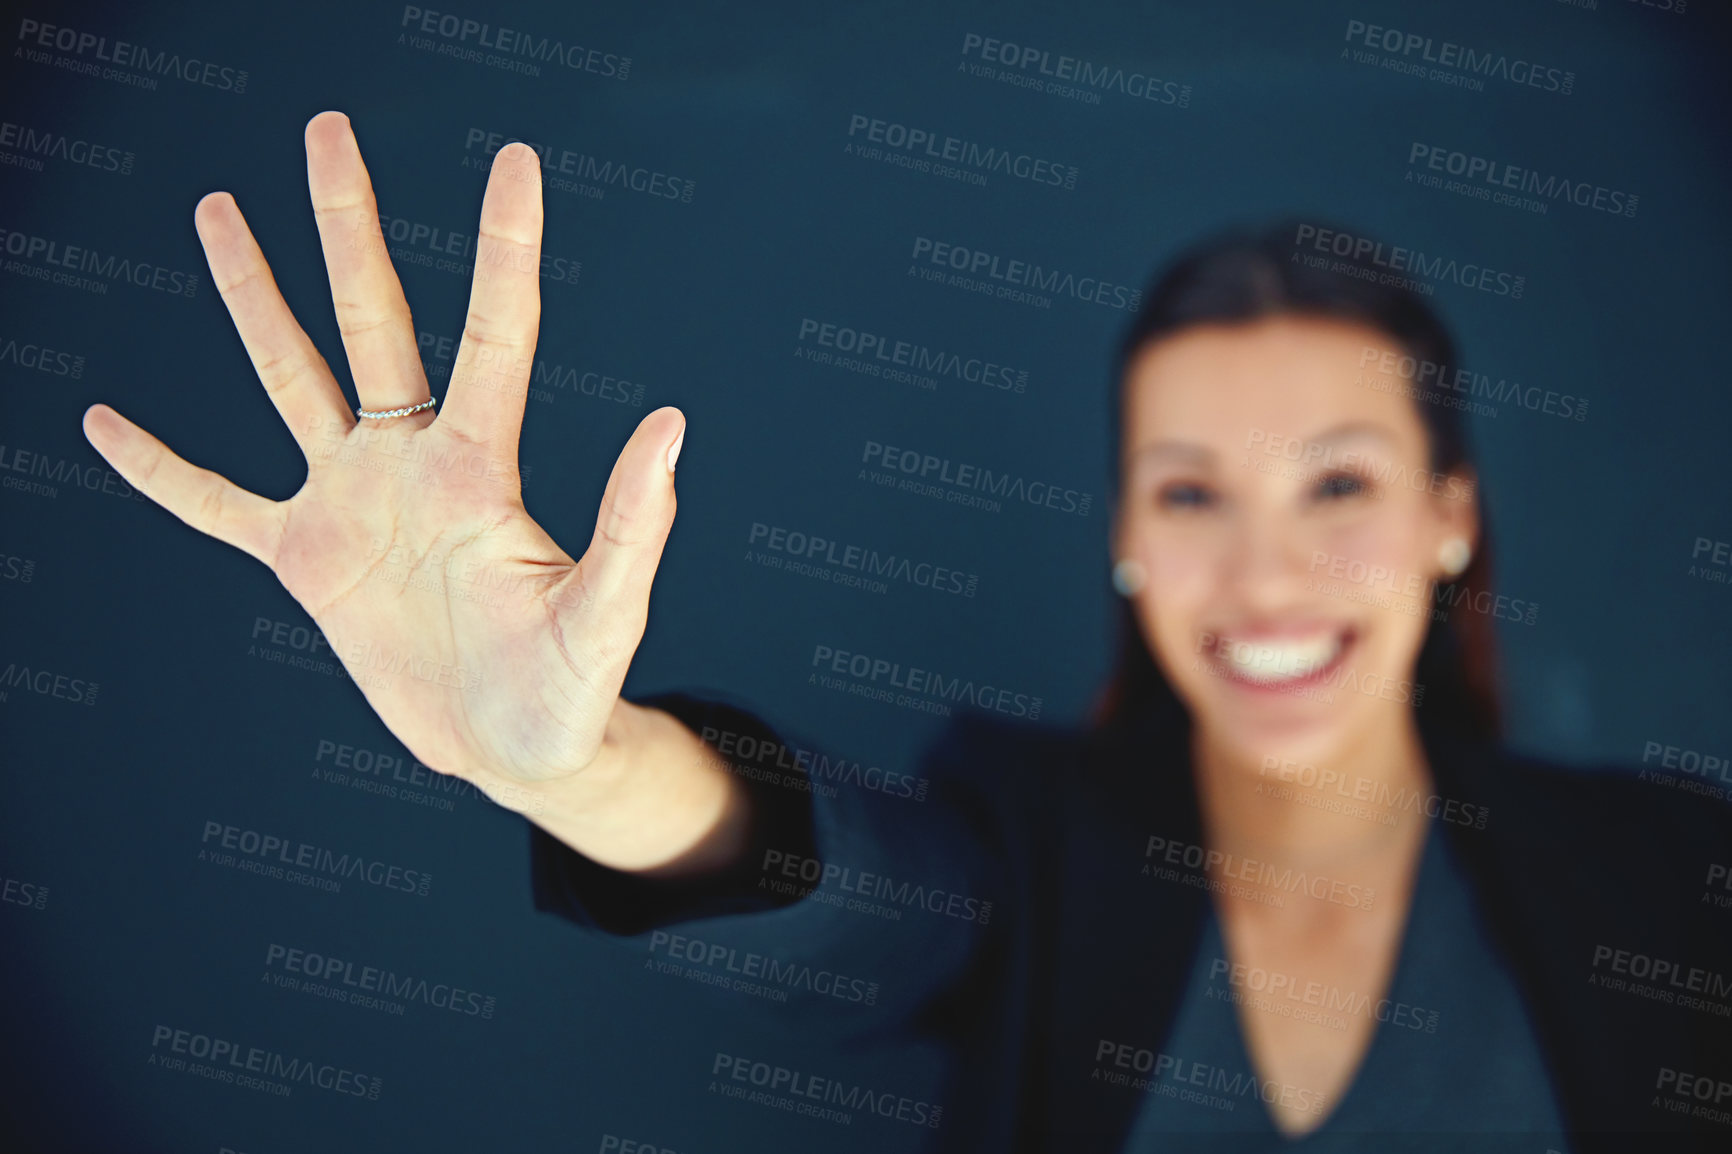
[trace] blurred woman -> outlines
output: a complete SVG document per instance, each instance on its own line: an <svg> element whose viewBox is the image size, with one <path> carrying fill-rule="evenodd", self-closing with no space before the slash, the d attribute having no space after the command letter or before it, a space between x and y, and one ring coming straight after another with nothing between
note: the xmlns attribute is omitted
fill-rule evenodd
<svg viewBox="0 0 1732 1154"><path fill-rule="evenodd" d="M1549 767L1497 748L1492 623L1527 611L1491 592L1486 508L1455 409L1421 382L1455 366L1450 339L1422 300L1405 289L1307 266L1286 226L1200 245L1156 278L1113 366L1117 475L1110 573L1124 600L1120 664L1092 724L1072 729L977 716L955 724L929 757L935 798L917 820L878 826L863 807L731 766L706 733L786 747L786 732L714 696L623 701L618 692L647 620L650 584L671 523L684 417L668 407L647 415L616 461L589 549L574 561L523 510L514 464L539 316L540 166L521 144L499 151L484 200L470 313L448 393L436 415L400 288L380 242L373 193L346 118L325 112L308 124L309 183L361 408L355 413L281 297L231 197L212 193L194 215L218 286L269 395L308 455L309 481L290 501L269 502L189 464L103 405L86 414L87 435L126 479L189 523L264 560L315 619L378 714L415 756L532 818L538 903L606 933L637 933L701 917L730 916L818 959L914 948L932 967L911 1031L944 1040L954 1076L931 1138L955 1150L1611 1149L1632 1131L1723 1135L1732 1073L1725 1019L1632 989L1629 958L1664 959L1675 973L1720 974L1732 956L1727 917L1701 891L1732 856L1727 809L1628 779ZM931 891L992 896L990 921L976 897L942 903L960 916L863 929L815 889L765 885L791 859L860 879L879 861Z"/></svg>

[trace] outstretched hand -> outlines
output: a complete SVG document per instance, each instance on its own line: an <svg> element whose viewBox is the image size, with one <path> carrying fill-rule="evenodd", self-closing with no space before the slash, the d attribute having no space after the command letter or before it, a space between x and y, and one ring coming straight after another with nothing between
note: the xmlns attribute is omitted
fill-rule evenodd
<svg viewBox="0 0 1732 1154"><path fill-rule="evenodd" d="M666 406L645 416L614 463L588 549L575 561L528 515L521 499L516 457L540 316L541 173L534 150L515 142L496 153L484 195L468 314L447 394L439 409L383 419L356 419L326 362L293 316L232 196L218 191L201 199L193 217L216 284L266 392L306 455L309 475L294 497L273 502L186 461L107 405L92 405L83 418L86 437L127 481L186 523L265 562L311 616L381 719L416 757L431 768L467 779L489 793L576 774L592 762L646 623L651 584L675 513L673 468L686 426L680 410ZM347 117L324 111L305 128L309 185L340 330L362 409L376 411L411 406L429 397L411 316L381 233L373 190Z"/></svg>

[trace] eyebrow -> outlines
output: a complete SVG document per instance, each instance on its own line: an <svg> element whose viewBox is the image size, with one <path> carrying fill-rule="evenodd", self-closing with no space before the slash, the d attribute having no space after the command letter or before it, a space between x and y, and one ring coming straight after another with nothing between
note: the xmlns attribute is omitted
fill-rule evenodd
<svg viewBox="0 0 1732 1154"><path fill-rule="evenodd" d="M1199 463L1211 463L1216 455L1214 450L1199 443L1177 440L1164 440L1151 443L1137 449L1131 454L1127 463L1143 457L1176 457L1193 460Z"/></svg>
<svg viewBox="0 0 1732 1154"><path fill-rule="evenodd" d="M1300 440L1306 443L1329 445L1359 437L1373 437L1393 446L1399 440L1389 427L1373 421L1357 420L1339 424ZM1200 442L1166 439L1140 447L1131 454L1127 462L1146 457L1175 457L1203 464L1212 463L1217 455L1214 449Z"/></svg>
<svg viewBox="0 0 1732 1154"><path fill-rule="evenodd" d="M1378 422L1363 420L1345 422L1305 439L1312 442L1326 444L1361 436L1371 436L1394 445L1399 439L1391 428Z"/></svg>

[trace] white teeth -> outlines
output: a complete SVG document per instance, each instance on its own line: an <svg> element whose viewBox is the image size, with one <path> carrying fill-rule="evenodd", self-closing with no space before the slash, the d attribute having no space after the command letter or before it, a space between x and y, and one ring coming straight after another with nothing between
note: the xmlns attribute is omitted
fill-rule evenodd
<svg viewBox="0 0 1732 1154"><path fill-rule="evenodd" d="M1223 638L1218 647L1218 653L1225 663L1240 675L1252 680L1267 682L1293 680L1308 676L1325 667L1337 656L1341 648L1341 634L1333 633L1313 640L1282 643Z"/></svg>

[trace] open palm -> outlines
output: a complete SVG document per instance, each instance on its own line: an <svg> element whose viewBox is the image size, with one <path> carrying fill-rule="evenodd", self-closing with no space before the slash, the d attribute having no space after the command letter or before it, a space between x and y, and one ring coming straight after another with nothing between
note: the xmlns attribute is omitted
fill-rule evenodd
<svg viewBox="0 0 1732 1154"><path fill-rule="evenodd" d="M188 462L104 404L85 412L85 435L128 481L192 527L250 553L270 567L317 624L387 727L428 767L473 781L488 791L571 775L592 762L645 625L650 587L674 515L673 458L685 433L682 413L668 406L645 416L615 462L588 550L574 562L527 513L521 500L516 454L538 330L542 197L538 157L520 142L497 152L484 194L467 322L441 410L357 421L325 361L292 314L232 197L219 191L201 199L194 220L216 283L264 388L306 455L309 476L288 501L270 501ZM306 126L309 185L342 337L363 410L413 406L430 396L408 307L381 236L373 190L347 117L325 111Z"/></svg>

